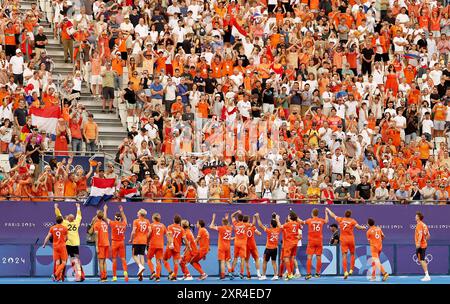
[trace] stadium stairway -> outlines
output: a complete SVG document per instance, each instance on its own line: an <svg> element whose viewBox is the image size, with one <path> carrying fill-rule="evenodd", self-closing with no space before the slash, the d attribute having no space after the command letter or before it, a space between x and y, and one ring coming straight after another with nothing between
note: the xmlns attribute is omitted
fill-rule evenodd
<svg viewBox="0 0 450 304"><path fill-rule="evenodd" d="M99 151L107 153L114 157L120 144L127 134L126 129L117 114L105 113L101 112L102 108L101 101L95 100L91 94L90 91L85 82L84 81L82 88L80 101L86 108L86 110L94 115L94 119L99 127L99 134L100 144ZM53 75L55 83L58 83L58 79L61 85L67 74L73 71L73 63L64 63L64 56L62 44L57 37L54 37L53 29L50 23L44 18L39 24L44 27L44 32L48 39L48 44L46 47L47 53L54 63ZM30 9L32 3L38 2L34 0L20 0L21 9L22 12Z"/></svg>

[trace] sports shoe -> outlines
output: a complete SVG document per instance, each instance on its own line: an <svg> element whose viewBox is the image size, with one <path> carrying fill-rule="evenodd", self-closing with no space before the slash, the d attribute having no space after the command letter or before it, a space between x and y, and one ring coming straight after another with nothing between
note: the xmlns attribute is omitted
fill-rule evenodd
<svg viewBox="0 0 450 304"><path fill-rule="evenodd" d="M204 273L200 276L199 280L204 280L209 276L205 273Z"/></svg>
<svg viewBox="0 0 450 304"><path fill-rule="evenodd" d="M127 275L125 276L124 277L124 281L127 282L129 281L129 279Z"/></svg>
<svg viewBox="0 0 450 304"><path fill-rule="evenodd" d="M155 277L155 282L160 282L160 277Z"/></svg>
<svg viewBox="0 0 450 304"><path fill-rule="evenodd" d="M260 275L259 280L267 280L267 278L264 274L263 276L261 276Z"/></svg>
<svg viewBox="0 0 450 304"><path fill-rule="evenodd" d="M168 280L171 280L173 273L174 272L170 272L168 276Z"/></svg>
<svg viewBox="0 0 450 304"><path fill-rule="evenodd" d="M312 275L311 274L308 274L305 276L305 280L308 280L312 278Z"/></svg>
<svg viewBox="0 0 450 304"><path fill-rule="evenodd" d="M383 275L382 281L384 282L385 281L388 279L389 275L386 271Z"/></svg>
<svg viewBox="0 0 450 304"><path fill-rule="evenodd" d="M113 276L112 280L110 281L115 282L117 281L117 276Z"/></svg>
<svg viewBox="0 0 450 304"><path fill-rule="evenodd" d="M107 278L103 278L99 281L103 283L106 282L107 282Z"/></svg>
<svg viewBox="0 0 450 304"><path fill-rule="evenodd" d="M244 274L240 273L239 275L240 279L244 279Z"/></svg>
<svg viewBox="0 0 450 304"><path fill-rule="evenodd" d="M141 265L139 265L139 269L137 275L137 276L141 276L143 273L145 269L146 268Z"/></svg>
<svg viewBox="0 0 450 304"><path fill-rule="evenodd" d="M183 279L186 281L192 281L193 279L194 278L190 275L188 276L187 276Z"/></svg>
<svg viewBox="0 0 450 304"><path fill-rule="evenodd" d="M371 282L375 282L376 281L376 277L370 277L369 280Z"/></svg>
<svg viewBox="0 0 450 304"><path fill-rule="evenodd" d="M427 281L431 281L431 277L428 275L424 276L421 280L421 281L426 282Z"/></svg>
<svg viewBox="0 0 450 304"><path fill-rule="evenodd" d="M248 280L251 280L251 276L246 276L247 281Z"/></svg>
<svg viewBox="0 0 450 304"><path fill-rule="evenodd" d="M296 271L294 275L294 278L298 279L298 278L302 277L301 276L300 272L298 272Z"/></svg>
<svg viewBox="0 0 450 304"><path fill-rule="evenodd" d="M271 280L274 281L279 279L280 278L276 275L274 275Z"/></svg>
<svg viewBox="0 0 450 304"><path fill-rule="evenodd" d="M156 273L154 272L153 271L149 278L151 280L152 280L156 277Z"/></svg>
<svg viewBox="0 0 450 304"><path fill-rule="evenodd" d="M55 282L59 281L53 273L51 276L52 281Z"/></svg>
<svg viewBox="0 0 450 304"><path fill-rule="evenodd" d="M347 279L349 275L350 274L346 271L344 274L344 279Z"/></svg>
<svg viewBox="0 0 450 304"><path fill-rule="evenodd" d="M234 280L234 274L231 272L229 272L228 275L230 280Z"/></svg>
<svg viewBox="0 0 450 304"><path fill-rule="evenodd" d="M287 276L289 280L291 280L295 278L295 276L291 274L290 274Z"/></svg>
<svg viewBox="0 0 450 304"><path fill-rule="evenodd" d="M143 280L143 276L141 275L139 276L138 277L138 281L142 281Z"/></svg>
<svg viewBox="0 0 450 304"><path fill-rule="evenodd" d="M175 276L170 276L172 277L168 280L173 281L177 281L177 277Z"/></svg>
<svg viewBox="0 0 450 304"><path fill-rule="evenodd" d="M353 272L353 270L352 268L349 272L349 276L352 276Z"/></svg>
<svg viewBox="0 0 450 304"><path fill-rule="evenodd" d="M316 278L320 278L321 276L321 275L316 273L314 276Z"/></svg>

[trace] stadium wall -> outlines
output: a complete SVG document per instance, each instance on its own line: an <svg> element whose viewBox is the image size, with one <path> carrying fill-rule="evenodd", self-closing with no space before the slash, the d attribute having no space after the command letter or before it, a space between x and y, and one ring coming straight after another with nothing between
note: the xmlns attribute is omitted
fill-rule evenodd
<svg viewBox="0 0 450 304"><path fill-rule="evenodd" d="M418 264L414 246L415 212L420 211L425 215L425 222L429 225L431 237L426 258L432 274L450 274L450 206L436 206L418 205L410 206L336 205L329 207L338 215L342 215L346 209L352 209L354 218L363 225L369 216L374 218L377 224L381 226L386 236L381 259L386 269L393 274L420 274L421 269ZM52 268L52 247L41 248L42 242L55 218L53 206L54 202L26 202L9 201L0 203L0 276L49 276ZM253 205L249 204L229 205L225 204L151 203L122 203L110 202L108 212L110 218L118 209L118 205L122 204L129 221L126 239L127 241L131 232L131 224L139 209L144 208L151 214L155 212L161 213L164 224L170 224L173 215L178 214L192 222L202 218L209 224L213 211L217 214L216 225L225 213L231 213L239 209L245 214L252 215L256 212L260 213L263 222L268 223L274 211L283 218L287 216L291 207L303 220L309 216L313 208L319 208L322 216L325 206L311 205ZM356 231L357 251L356 274L365 275L370 264L370 252L364 232ZM325 246L322 258L324 275L338 275L343 273L340 267L340 252L337 246ZM217 233L210 230L211 250L206 260L202 262L206 272L212 275L218 274L217 252ZM96 275L97 269L94 246L82 245L80 251L83 264L87 275ZM81 243L85 244L87 226L96 212L96 207L82 207L83 220L80 229ZM74 202L60 202L59 206L63 214L76 213ZM297 256L304 274L306 262L305 246L300 246ZM131 247L127 247L127 257L130 270L132 274L137 268L131 258ZM264 232L262 236L256 238L261 256L264 250L265 238ZM331 234L329 230L324 230L324 244L327 244ZM307 240L307 229L304 227L304 245ZM108 268L112 267L111 261L108 261Z"/></svg>

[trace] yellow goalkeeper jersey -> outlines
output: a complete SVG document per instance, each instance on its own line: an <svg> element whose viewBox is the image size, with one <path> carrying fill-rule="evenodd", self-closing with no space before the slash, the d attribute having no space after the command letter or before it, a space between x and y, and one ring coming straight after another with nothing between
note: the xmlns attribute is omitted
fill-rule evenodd
<svg viewBox="0 0 450 304"><path fill-rule="evenodd" d="M80 240L78 230L80 226L81 220L82 219L81 212L80 210L77 210L77 213L76 217L73 222L69 222L65 218L62 224L63 226L67 227L68 231L67 242L66 240L66 245L73 246L79 246L80 244ZM62 216L61 212L60 212L59 208L56 208L55 211L56 216Z"/></svg>

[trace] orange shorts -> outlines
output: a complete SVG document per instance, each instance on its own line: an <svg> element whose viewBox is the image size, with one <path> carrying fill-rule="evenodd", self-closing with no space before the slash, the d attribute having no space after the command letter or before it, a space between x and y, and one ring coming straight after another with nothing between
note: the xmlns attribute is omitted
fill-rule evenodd
<svg viewBox="0 0 450 304"><path fill-rule="evenodd" d="M125 245L123 241L113 241L112 244L112 258L121 257L119 258L124 258L126 257L125 250Z"/></svg>
<svg viewBox="0 0 450 304"><path fill-rule="evenodd" d="M109 258L109 248L111 247L107 246L98 246L98 259L104 259Z"/></svg>
<svg viewBox="0 0 450 304"><path fill-rule="evenodd" d="M282 252L283 258L291 257L295 257L297 254L297 244L285 244Z"/></svg>
<svg viewBox="0 0 450 304"><path fill-rule="evenodd" d="M254 260L256 260L260 257L259 256L257 248L251 248L247 247L246 254L246 258L249 259L251 258L249 257L253 257Z"/></svg>
<svg viewBox="0 0 450 304"><path fill-rule="evenodd" d="M308 255L322 255L323 249L323 244L319 243L308 243L306 251L307 256Z"/></svg>
<svg viewBox="0 0 450 304"><path fill-rule="evenodd" d="M67 251L66 246L62 246L60 247L54 247L53 250L53 260L55 261L60 260L67 261L68 257L68 255Z"/></svg>
<svg viewBox="0 0 450 304"><path fill-rule="evenodd" d="M219 249L218 250L218 260L221 261L229 261L231 259L231 255L230 248L226 248L226 249L221 248Z"/></svg>
<svg viewBox="0 0 450 304"><path fill-rule="evenodd" d="M370 247L372 258L379 258L380 254L381 254L382 248L373 246L370 246Z"/></svg>
<svg viewBox="0 0 450 304"><path fill-rule="evenodd" d="M192 258L191 263L199 262L201 260L205 258L208 252L206 251L200 250L202 251L200 251Z"/></svg>
<svg viewBox="0 0 450 304"><path fill-rule="evenodd" d="M247 251L246 246L236 246L235 244L234 251L234 258L246 258L246 255Z"/></svg>
<svg viewBox="0 0 450 304"><path fill-rule="evenodd" d="M154 256L157 259L163 259L164 255L164 253L163 248L153 248L153 247L148 249L148 253L147 255L148 259L152 259Z"/></svg>
<svg viewBox="0 0 450 304"><path fill-rule="evenodd" d="M175 260L180 260L181 254L180 256L180 252L177 252L172 249L166 249L165 253L164 251L163 259L166 260L170 260L168 259L173 258Z"/></svg>
<svg viewBox="0 0 450 304"><path fill-rule="evenodd" d="M341 252L343 253L347 253L349 250L351 254L354 254L355 250L355 245L354 241L342 241L341 244Z"/></svg>
<svg viewBox="0 0 450 304"><path fill-rule="evenodd" d="M191 262L191 261L197 253L191 253L190 251L186 251L181 259L181 264L187 264Z"/></svg>

